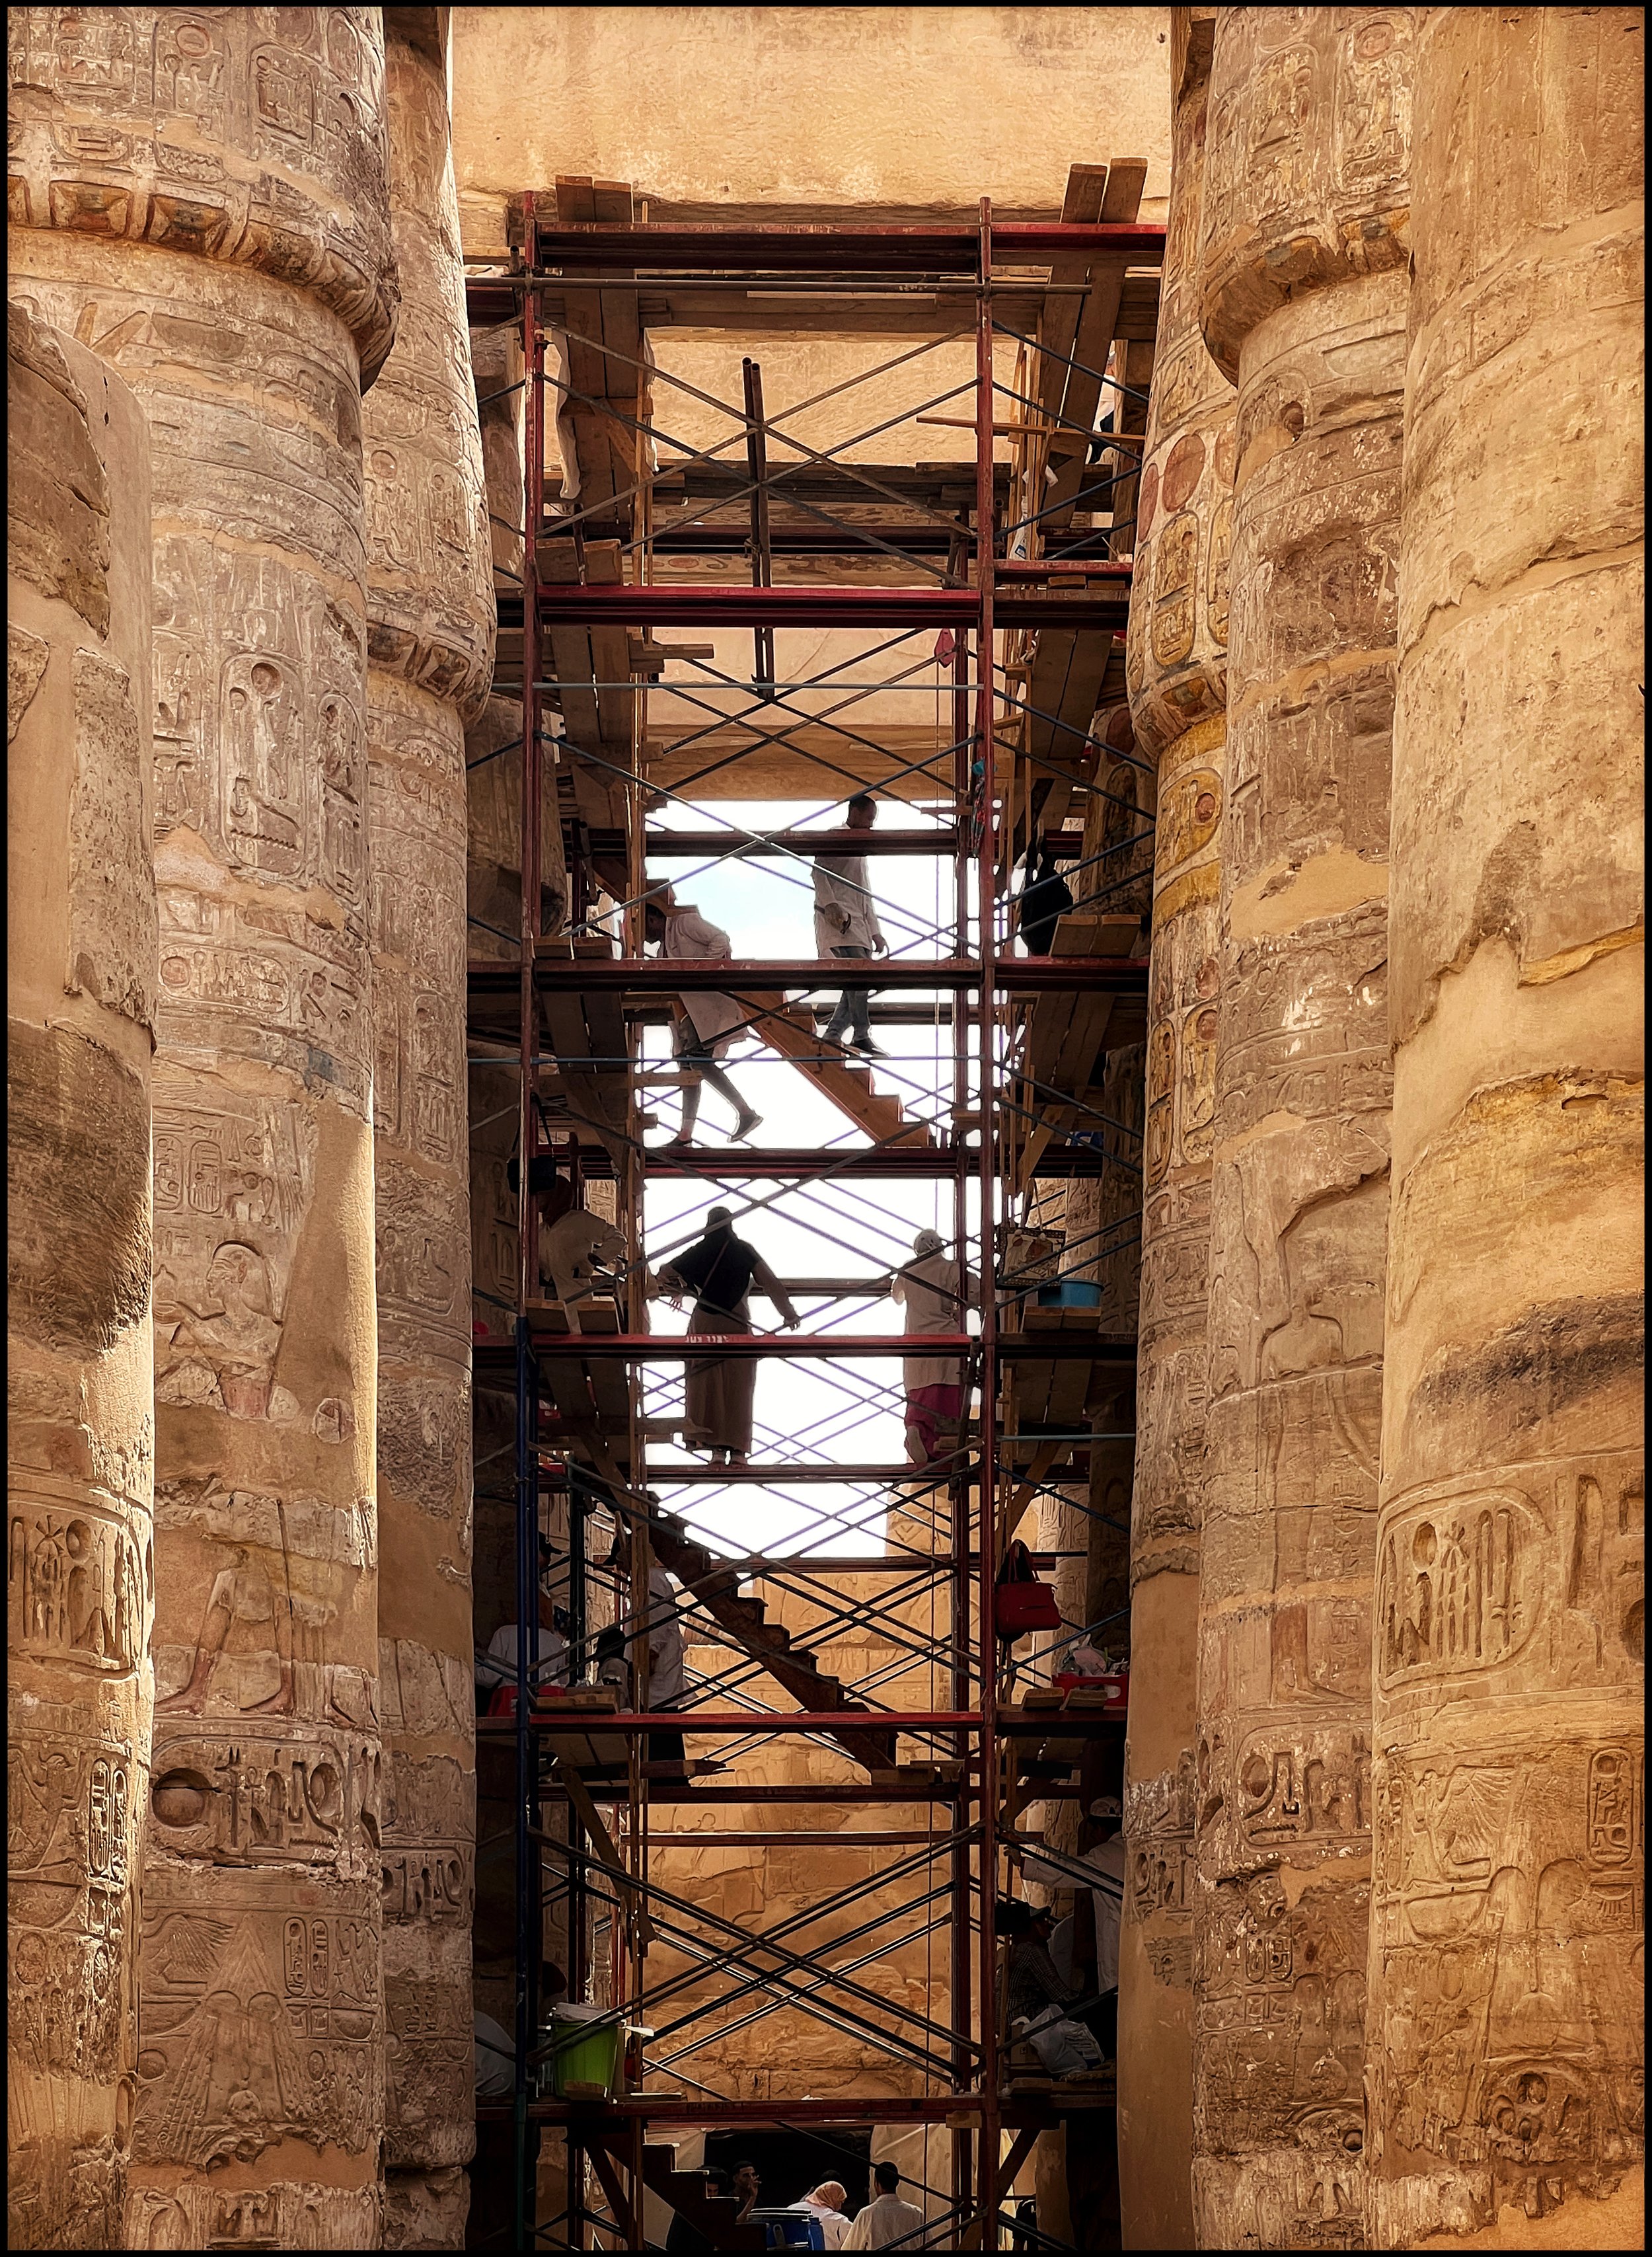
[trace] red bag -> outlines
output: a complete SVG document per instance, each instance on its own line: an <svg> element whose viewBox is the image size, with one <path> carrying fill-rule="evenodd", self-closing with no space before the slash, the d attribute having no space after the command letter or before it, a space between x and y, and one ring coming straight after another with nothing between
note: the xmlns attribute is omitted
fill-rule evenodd
<svg viewBox="0 0 1652 2257"><path fill-rule="evenodd" d="M1062 1622L1055 1590L1035 1577L1026 1545L1019 1539L1011 1545L995 1590L994 1624L997 1636L1010 1642L1034 1631L1058 1629Z"/></svg>

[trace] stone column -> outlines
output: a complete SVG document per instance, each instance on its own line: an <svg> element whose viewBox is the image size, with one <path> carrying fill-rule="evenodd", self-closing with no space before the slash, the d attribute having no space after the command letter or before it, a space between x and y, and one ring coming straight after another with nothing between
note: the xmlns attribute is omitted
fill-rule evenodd
<svg viewBox="0 0 1652 2257"><path fill-rule="evenodd" d="M9 1957L8 2109L9 2241L16 2248L110 2247L118 2244L137 2061L137 1882L152 1725L153 1473L150 1082L157 961L147 686L151 662L149 440L138 403L95 357L13 305L9 308L8 492Z"/></svg>
<svg viewBox="0 0 1652 2257"><path fill-rule="evenodd" d="M1155 372L1138 511L1138 543L1126 669L1138 750L1158 763L1142 1201L1140 1307L1131 1534L1132 1678L1126 1758L1126 1888L1120 1938L1119 2069L1120 2199L1126 2243L1134 2248L1192 2246L1192 1786L1204 1432L1206 1280L1220 947L1218 929L1235 392L1211 361L1200 331L1198 248L1213 9L1172 11L1173 163Z"/></svg>
<svg viewBox="0 0 1652 2257"><path fill-rule="evenodd" d="M465 1077L465 726L484 703L494 650L494 604L448 131L444 58L433 11L396 11L387 16L386 75L392 216L402 301L397 344L363 408L368 522L368 705L378 1337L379 1653L385 1742L385 2246L462 2247L474 2129L470 1958L476 1841L471 1599L470 1262Z"/></svg>
<svg viewBox="0 0 1652 2257"><path fill-rule="evenodd" d="M1394 1152L1374 1665L1375 1876L1368 2023L1373 2246L1449 2246L1480 2226L1523 2248L1641 2246L1641 1532L1642 700L1642 11L1430 9L1421 21L1394 784Z"/></svg>
<svg viewBox="0 0 1652 2257"><path fill-rule="evenodd" d="M1387 1202L1387 855L1404 335L1410 10L1220 10L1214 38L1203 221L1203 328L1213 359L1238 381L1226 803L1221 832L1220 952L1211 1213L1206 1485L1202 1547L1196 1806L1194 2201L1200 2246L1358 2245L1363 2232L1363 2020L1369 1876L1369 1657Z"/></svg>
<svg viewBox="0 0 1652 2257"><path fill-rule="evenodd" d="M143 405L152 444L155 823L161 950L154 1078L157 1716L140 1961L138 2092L124 2238L129 2246L374 2246L379 2238L383 2103L375 1481L376 1363L367 933L364 565L359 399L391 345L393 309L378 11L251 8L194 14L140 8L11 11L11 287L118 368Z"/></svg>

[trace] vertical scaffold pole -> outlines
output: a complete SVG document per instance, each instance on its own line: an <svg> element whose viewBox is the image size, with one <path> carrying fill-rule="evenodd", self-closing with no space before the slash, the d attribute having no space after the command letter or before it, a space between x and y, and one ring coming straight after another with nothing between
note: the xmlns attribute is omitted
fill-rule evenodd
<svg viewBox="0 0 1652 2257"><path fill-rule="evenodd" d="M994 954L998 831L995 788L993 600L993 389L991 201L984 196L980 203L977 357L977 442L978 741L982 766L981 820L978 858L980 1197L981 1291L979 1464L977 1487L979 1526L978 1657L982 1723L979 1745L980 1879L978 1985L982 2105L978 2185L984 2221L983 2247L995 2249L999 2140L995 1913L997 1861L997 1768L993 1609L997 1515L996 1351L996 1143L993 1107L996 1058Z"/></svg>
<svg viewBox="0 0 1652 2257"><path fill-rule="evenodd" d="M516 1564L518 1641L515 1754L516 1967L515 1971L514 2180L517 2247L530 2246L534 2208L527 2119L530 2056L537 2026L537 1993L542 1920L539 1857L533 1839L534 1776L531 1688L538 1656L538 1426L536 1376L528 1334L527 1309L537 1280L536 1207L532 1184L535 1139L536 959L540 910L539 817L540 793L539 647L536 553L543 504L542 348L533 277L537 261L533 195L524 197L526 281L523 300L523 351L525 377L524 584L522 678L521 947L519 1002L519 1265L516 1326Z"/></svg>
<svg viewBox="0 0 1652 2257"><path fill-rule="evenodd" d="M951 1699L955 1713L967 1713L971 1707L971 1479L966 1438L972 1358L963 1362L959 1425L949 1487L952 1644ZM960 2092L971 2084L971 1843L964 1831L968 1810L967 1764L962 1772L963 1788L950 1807L955 1838L950 1855L950 1946L953 2085ZM968 635L961 627L954 640L950 704L953 754L954 876L954 953L962 961L971 952L968 923L971 855L971 829L972 746L969 724ZM952 1248L964 1277L969 1271L968 1196L970 1165L964 1117L969 1109L969 1025L966 994L959 992L951 1001L954 1147ZM968 2213L972 2165L971 2131L956 2123L951 2130L951 2201L959 2221ZM955 1752L965 1756L968 1744L960 1740ZM959 1329L967 1327L960 1310Z"/></svg>

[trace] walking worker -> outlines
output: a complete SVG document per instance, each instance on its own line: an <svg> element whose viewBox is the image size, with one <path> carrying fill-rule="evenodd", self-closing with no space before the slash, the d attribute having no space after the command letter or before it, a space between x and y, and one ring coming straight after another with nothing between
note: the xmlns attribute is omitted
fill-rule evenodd
<svg viewBox="0 0 1652 2257"><path fill-rule="evenodd" d="M864 960L889 952L869 886L864 854L817 855L813 868L816 952L850 960ZM869 1024L870 988L844 987L824 1034L828 1042L839 1042L849 1029L848 1046L870 1058L885 1055L872 1041ZM877 803L871 792L862 792L851 798L846 808L846 827L852 831L870 831L876 821Z"/></svg>
<svg viewBox="0 0 1652 2257"><path fill-rule="evenodd" d="M978 1278L946 1254L943 1239L934 1229L924 1229L914 1240L914 1259L895 1274L891 1294L906 1310L904 1331L910 1336L964 1332L966 1305L978 1292ZM914 1355L903 1358L907 1453L909 1464L926 1468L947 1462L939 1432L943 1422L956 1429L962 1417L961 1363L955 1356Z"/></svg>
<svg viewBox="0 0 1652 2257"><path fill-rule="evenodd" d="M688 1330L689 1336L747 1334L752 1332L747 1296L753 1285L780 1310L785 1329L796 1329L801 1319L785 1290L756 1249L734 1234L731 1210L720 1206L708 1210L706 1231L694 1245L671 1259L659 1272L659 1284L675 1306L686 1292L695 1297ZM686 1366L686 1440L690 1447L709 1449L713 1465L746 1466L751 1452L756 1367L752 1357L709 1357L690 1358Z"/></svg>
<svg viewBox="0 0 1652 2257"><path fill-rule="evenodd" d="M874 2174L877 2197L860 2209L842 2246L845 2251L876 2251L897 2246L911 2250L923 2246L919 2239L926 2223L923 2211L898 2197L900 2175L895 2164L884 2160L876 2165Z"/></svg>
<svg viewBox="0 0 1652 2257"><path fill-rule="evenodd" d="M674 1051L678 1065L692 1076L681 1089L681 1117L679 1130L665 1150L692 1147L700 1101L700 1080L707 1081L736 1111L735 1139L747 1138L760 1123L760 1115L747 1104L720 1065L736 1036L749 1027L752 1014L730 994L696 991L677 997ZM645 906L646 939L659 945L663 959L689 963L732 959L730 934L704 918L693 905L678 903L671 888L662 886Z"/></svg>

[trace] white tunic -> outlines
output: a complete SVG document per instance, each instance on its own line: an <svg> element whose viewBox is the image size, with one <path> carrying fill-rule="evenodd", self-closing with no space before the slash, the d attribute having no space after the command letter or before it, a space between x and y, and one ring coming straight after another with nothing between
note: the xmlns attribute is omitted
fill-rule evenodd
<svg viewBox="0 0 1652 2257"><path fill-rule="evenodd" d="M872 952L883 938L867 877L865 858L858 854L818 857L814 865L815 928L817 953L829 957L834 948L854 945ZM825 914L829 910L843 911L849 918L848 930L840 930L837 919Z"/></svg>
<svg viewBox="0 0 1652 2257"><path fill-rule="evenodd" d="M551 1277L557 1298L565 1303L590 1285L594 1276L592 1256L600 1258L612 1270L624 1266L626 1242L617 1227L589 1210L576 1207L569 1210L547 1228L541 1227L540 1243L540 1268Z"/></svg>
<svg viewBox="0 0 1652 2257"><path fill-rule="evenodd" d="M513 1622L502 1625L493 1636L484 1655L476 1660L475 1675L477 1686L485 1691L505 1684L515 1686L517 1676L519 1625ZM541 1624L539 1632L539 1682L553 1684L565 1683L568 1676L568 1643L561 1632Z"/></svg>
<svg viewBox="0 0 1652 2257"><path fill-rule="evenodd" d="M662 955L669 960L698 962L731 959L732 951L730 935L690 908L667 916ZM725 1056L731 1038L747 1024L752 1011L730 995L709 992L683 994L680 999L698 1036L718 1060Z"/></svg>
<svg viewBox="0 0 1652 2257"><path fill-rule="evenodd" d="M896 1273L892 1288L893 1298L906 1306L904 1330L907 1334L957 1334L967 1330L967 1300L959 1299L960 1292L971 1297L979 1290L977 1277L970 1272L960 1288L961 1265L942 1252L914 1261ZM961 1381L961 1365L955 1356L912 1355L903 1358L903 1382L908 1391L931 1386L957 1386Z"/></svg>
<svg viewBox="0 0 1652 2257"><path fill-rule="evenodd" d="M1115 1884L1112 1889L1095 1888L1091 1892L1094 1911L1097 1964L1096 1984L1098 1992L1116 1988L1119 1981L1119 1944L1126 1862L1126 1843L1121 1832L1091 1848L1084 1861Z"/></svg>
<svg viewBox="0 0 1652 2257"><path fill-rule="evenodd" d="M893 2194L883 2194L866 2204L857 2216L842 2246L848 2251L877 2251L898 2242L909 2250L915 2250L922 2245L920 2238L925 2221L923 2211Z"/></svg>
<svg viewBox="0 0 1652 2257"><path fill-rule="evenodd" d="M842 2247L851 2230L851 2220L840 2211L830 2209L807 2196L790 2207L790 2213L815 2219L820 2225L825 2248L835 2251Z"/></svg>
<svg viewBox="0 0 1652 2257"><path fill-rule="evenodd" d="M649 1580L648 1707L653 1709L675 1705L681 1699L685 1687L685 1638L677 1614L677 1592L664 1567L652 1567Z"/></svg>

